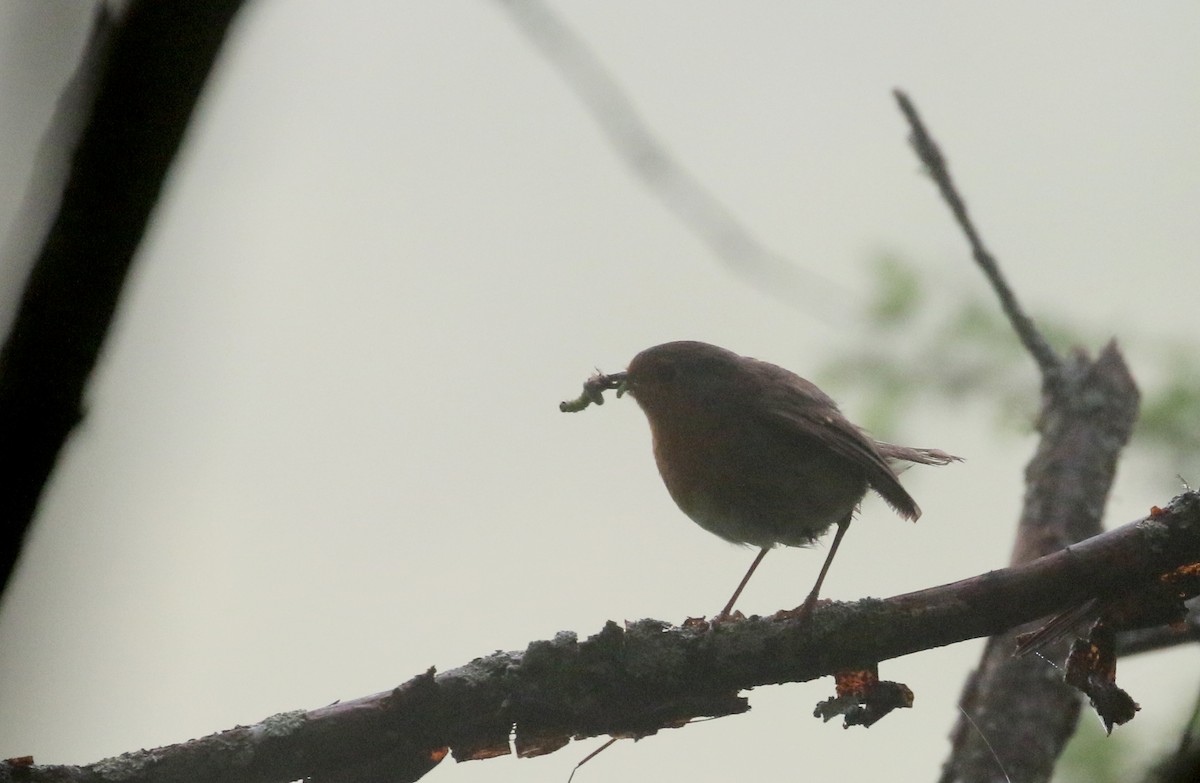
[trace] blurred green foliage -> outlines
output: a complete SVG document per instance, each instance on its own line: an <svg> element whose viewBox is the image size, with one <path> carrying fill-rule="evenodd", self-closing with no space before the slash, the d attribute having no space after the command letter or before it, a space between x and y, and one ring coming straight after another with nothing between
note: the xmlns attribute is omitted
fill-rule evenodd
<svg viewBox="0 0 1200 783"><path fill-rule="evenodd" d="M949 285L901 258L887 255L874 261L874 289L864 319L865 338L856 334L857 348L845 350L816 375L838 398L856 397L855 418L874 433L891 433L914 407L932 404L964 407L981 416L994 416L997 432L1031 433L1040 403L1040 376L987 287L980 285L968 293L946 293ZM1142 395L1140 415L1128 453L1148 463L1172 493L1178 486L1177 475L1200 478L1200 346L1181 340L1168 343L1139 333L1097 334L1066 323L1051 314L1034 314L1034 321L1055 350L1063 354L1081 348L1093 355L1115 336L1134 373ZM1054 783L1112 783L1146 779L1146 766L1157 751L1140 747L1135 732L1119 731L1108 737L1085 705L1078 730L1057 766ZM1193 713L1192 724L1200 724L1200 717Z"/></svg>
<svg viewBox="0 0 1200 783"><path fill-rule="evenodd" d="M1100 722L1085 704L1078 728L1068 744L1055 770L1052 783L1121 783L1139 779L1136 770L1145 766L1146 761L1144 749L1137 748L1136 742L1128 732L1115 731L1111 736L1106 734Z"/></svg>
<svg viewBox="0 0 1200 783"><path fill-rule="evenodd" d="M1000 432L1025 433L1032 431L1039 404L1039 378L1035 367L985 286L947 298L945 280L929 280L929 273L896 256L883 256L874 261L874 289L863 321L867 339L858 339L859 348L844 351L817 374L836 396L860 394L855 416L867 429L881 434L897 430L897 424L916 403L940 402L965 407L971 405L982 415L992 415ZM1081 346L1092 355L1115 336L1128 361L1141 369L1135 376L1143 395L1140 416L1130 448L1139 457L1153 461L1166 486L1177 487L1176 475L1200 477L1200 350L1194 342L1177 341L1167 344L1140 334L1094 334L1049 315L1034 314L1034 321L1053 347L1062 354Z"/></svg>

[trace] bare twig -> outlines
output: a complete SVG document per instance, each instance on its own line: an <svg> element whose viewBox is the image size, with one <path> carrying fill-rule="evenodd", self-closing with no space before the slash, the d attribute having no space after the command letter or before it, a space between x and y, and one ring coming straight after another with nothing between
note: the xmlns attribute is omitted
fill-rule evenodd
<svg viewBox="0 0 1200 783"><path fill-rule="evenodd" d="M1044 377L1054 375L1061 364L1061 359L1049 345L1020 305L1004 277L995 259L986 248L968 213L965 202L958 192L950 175L947 163L938 146L926 129L914 105L904 92L895 89L894 95L911 128L911 141L915 151L935 182L970 244L974 258L991 284L1005 312L1022 342L1037 363Z"/></svg>
<svg viewBox="0 0 1200 783"><path fill-rule="evenodd" d="M1176 497L1164 511L1027 564L900 596L818 606L808 620L756 618L717 625L693 621L680 626L647 619L622 627L612 623L584 642L566 632L517 652L498 652L448 672L422 674L394 690L313 710L279 714L256 726L240 727L180 745L126 754L83 767L0 765L0 781L106 783L171 783L208 779L225 783L272 783L304 778L315 783L388 780L394 783L419 779L449 751L459 760L489 758L510 753L510 732L519 755L534 756L556 751L574 738L607 734L619 737L646 736L700 716L724 716L749 709L741 690L768 684L798 682L1001 631L1087 598L1109 599L1157 583L1156 576L1200 558L1200 493L1189 492Z"/></svg>
<svg viewBox="0 0 1200 783"><path fill-rule="evenodd" d="M789 304L803 303L808 308L819 311L826 320L845 320L848 308L843 305L853 296L819 274L800 268L771 250L672 153L653 131L607 68L578 35L539 0L498 0L522 33L550 62L589 111L617 155L651 192L709 247L728 269L759 289Z"/></svg>

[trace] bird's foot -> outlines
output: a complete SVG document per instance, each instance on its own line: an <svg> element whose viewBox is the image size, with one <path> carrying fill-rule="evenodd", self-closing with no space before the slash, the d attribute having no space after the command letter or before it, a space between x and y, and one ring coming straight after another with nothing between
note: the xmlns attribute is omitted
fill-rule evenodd
<svg viewBox="0 0 1200 783"><path fill-rule="evenodd" d="M771 619L777 621L804 621L810 618L811 615L818 603L832 603L827 599L818 602L817 595L810 595L802 605L790 610L781 610L772 615Z"/></svg>
<svg viewBox="0 0 1200 783"><path fill-rule="evenodd" d="M723 610L712 617L709 621L710 624L718 624L726 622L739 622L745 620L746 616L739 610L728 612Z"/></svg>

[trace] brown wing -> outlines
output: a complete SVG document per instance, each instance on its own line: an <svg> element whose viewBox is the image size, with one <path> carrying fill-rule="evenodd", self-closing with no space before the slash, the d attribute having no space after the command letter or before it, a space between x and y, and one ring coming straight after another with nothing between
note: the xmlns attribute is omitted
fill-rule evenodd
<svg viewBox="0 0 1200 783"><path fill-rule="evenodd" d="M922 514L917 504L899 482L887 459L875 442L842 414L833 400L812 383L776 365L755 360L754 371L760 382L756 387L759 405L755 405L757 415L777 429L794 434L798 440L816 440L831 451L850 462L863 472L869 485L901 516L914 521Z"/></svg>

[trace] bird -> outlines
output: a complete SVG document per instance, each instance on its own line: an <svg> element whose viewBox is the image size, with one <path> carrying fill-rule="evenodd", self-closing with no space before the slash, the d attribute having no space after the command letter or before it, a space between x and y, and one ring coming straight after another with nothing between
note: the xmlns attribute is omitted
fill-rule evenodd
<svg viewBox="0 0 1200 783"><path fill-rule="evenodd" d="M918 504L897 479L897 468L904 463L943 465L962 459L937 449L905 447L875 440L843 415L834 400L812 383L782 367L699 341L675 341L647 348L636 355L623 373L596 376L585 385L585 396L596 402L600 389L616 389L619 396L630 394L649 421L655 461L667 490L679 509L700 527L728 541L758 547L760 551L717 618L728 619L745 586L767 553L776 546L807 547L835 526L836 532L812 590L791 615L804 618L812 612L835 554L864 496L872 489L902 518L915 521L922 515Z"/></svg>

